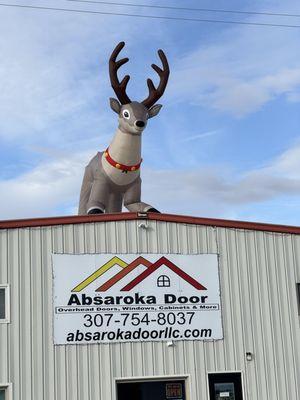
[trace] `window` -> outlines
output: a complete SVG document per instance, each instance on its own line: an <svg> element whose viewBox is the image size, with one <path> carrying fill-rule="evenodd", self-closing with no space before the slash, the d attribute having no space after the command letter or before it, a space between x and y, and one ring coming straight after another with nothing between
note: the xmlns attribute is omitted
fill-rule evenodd
<svg viewBox="0 0 300 400"><path fill-rule="evenodd" d="M209 386L210 400L243 400L242 388L241 377L241 373L212 373L208 375L209 381Z"/></svg>
<svg viewBox="0 0 300 400"><path fill-rule="evenodd" d="M11 385L9 384L3 385L5 384L0 385L0 400L7 400L11 399Z"/></svg>
<svg viewBox="0 0 300 400"><path fill-rule="evenodd" d="M170 287L170 279L169 277L165 275L162 275L158 277L157 282L157 286L160 287Z"/></svg>
<svg viewBox="0 0 300 400"><path fill-rule="evenodd" d="M185 380L173 379L175 380L151 380L131 382L117 382L117 400L148 400L152 399L159 400L186 400L185 385Z"/></svg>
<svg viewBox="0 0 300 400"><path fill-rule="evenodd" d="M298 305L298 315L300 315L300 283L297 283L296 286L297 293Z"/></svg>
<svg viewBox="0 0 300 400"><path fill-rule="evenodd" d="M8 323L9 321L9 286L7 285L0 284L0 323ZM2 389L0 388L0 390L4 390ZM2 400L1 396L0 399L1 400Z"/></svg>

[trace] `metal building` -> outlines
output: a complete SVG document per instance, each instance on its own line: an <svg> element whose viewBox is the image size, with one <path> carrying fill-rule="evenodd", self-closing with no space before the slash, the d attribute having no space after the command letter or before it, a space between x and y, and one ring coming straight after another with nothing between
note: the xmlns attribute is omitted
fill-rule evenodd
<svg viewBox="0 0 300 400"><path fill-rule="evenodd" d="M198 218L161 214L147 214L123 213L110 215L65 217L0 222L0 400L146 400L150 399L213 400L300 400L300 334L299 299L300 273L300 228L263 224ZM64 279L58 280L52 267L53 254L66 255L95 254L100 256L113 255L126 260L130 255L155 257L156 253L176 261L177 256L215 255L218 270L220 297L221 332L217 340L206 337L177 340L163 338L159 340L114 340L108 343L72 343L55 341L55 329L66 329L66 323L56 321L54 282L57 288L64 285ZM87 295L81 304L75 302L81 289L72 288L74 297L67 308L61 307L62 312L79 311L92 301ZM157 286L169 286L168 276L164 273L157 282ZM169 315L177 320L184 312L176 310ZM99 268L90 278L86 285L100 276ZM148 274L147 265L138 282ZM181 278L187 279L187 274L180 270ZM123 323L114 317L117 325ZM82 277L86 271L81 267ZM196 302L194 295L190 302Z"/></svg>

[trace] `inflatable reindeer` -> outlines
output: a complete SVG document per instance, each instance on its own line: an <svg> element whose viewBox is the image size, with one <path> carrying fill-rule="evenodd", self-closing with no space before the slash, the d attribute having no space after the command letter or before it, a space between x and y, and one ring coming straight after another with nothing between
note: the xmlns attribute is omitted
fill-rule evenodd
<svg viewBox="0 0 300 400"><path fill-rule="evenodd" d="M149 95L143 102L131 101L126 93L126 89L130 76L126 75L120 83L117 74L118 68L127 62L129 58L124 58L118 61L116 60L125 43L121 42L116 46L109 60L109 71L111 84L118 99L110 98L110 106L118 115L119 124L112 141L105 152L98 152L86 167L80 195L79 214L93 214L121 212L123 204L130 212L159 212L154 207L141 201L141 180L140 176L141 156L141 135L147 124L148 119L157 115L162 107L160 104L155 104L163 94L167 84L169 75L169 68L167 59L163 51L159 49L158 54L162 63L163 69L152 63L152 68L159 74L160 82L156 89L151 79L147 80Z"/></svg>

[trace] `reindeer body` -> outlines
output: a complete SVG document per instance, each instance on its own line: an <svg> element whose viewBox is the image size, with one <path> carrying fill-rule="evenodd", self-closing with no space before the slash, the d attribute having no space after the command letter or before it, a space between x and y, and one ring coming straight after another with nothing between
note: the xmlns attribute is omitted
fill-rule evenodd
<svg viewBox="0 0 300 400"><path fill-rule="evenodd" d="M102 210L108 213L120 212L122 209L122 203L129 211L134 212L147 211L153 207L145 203L141 202L141 180L139 174L131 183L120 185L113 182L106 173L103 167L102 162L103 152L99 152L92 159L86 168L80 195L79 214L87 214L90 209Z"/></svg>
<svg viewBox="0 0 300 400"><path fill-rule="evenodd" d="M116 60L117 56L126 43L121 42L115 49L111 56L109 64L111 82L119 100L111 98L110 103L111 107L119 116L119 124L112 141L106 151L97 153L86 167L80 195L79 214L91 214L121 212L123 203L130 212L158 212L154 207L141 201L141 180L140 176L141 152L141 134L147 124L148 119L154 117L160 111L161 105L153 103L162 95L167 83L169 72L167 60L163 52L159 49L159 55L163 64L163 70L155 65L151 65L161 77L160 84L156 90L152 81L148 78L149 95L147 99L140 103L135 101L131 102L126 93L126 86L130 77L126 75L120 83L117 77L117 69L129 59Z"/></svg>

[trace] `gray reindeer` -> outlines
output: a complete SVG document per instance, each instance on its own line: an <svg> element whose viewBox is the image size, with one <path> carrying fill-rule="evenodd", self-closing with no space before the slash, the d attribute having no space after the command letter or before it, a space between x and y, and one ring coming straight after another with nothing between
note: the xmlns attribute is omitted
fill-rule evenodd
<svg viewBox="0 0 300 400"><path fill-rule="evenodd" d="M147 124L148 119L157 115L163 105L155 104L163 94L169 78L169 67L167 59L163 51L158 49L158 54L162 63L163 69L152 63L152 68L159 74L160 82L156 89L151 79L147 80L149 95L143 102L131 101L126 93L126 89L130 76L126 75L120 83L117 74L118 69L130 59L126 58L116 60L125 43L121 41L113 51L109 60L109 71L111 84L118 99L110 98L110 106L118 115L119 124L114 137L106 151L97 153L86 167L80 194L79 214L93 214L122 212L122 203L130 212L159 212L154 207L141 201L141 189L140 166L142 161L141 156L141 135Z"/></svg>

